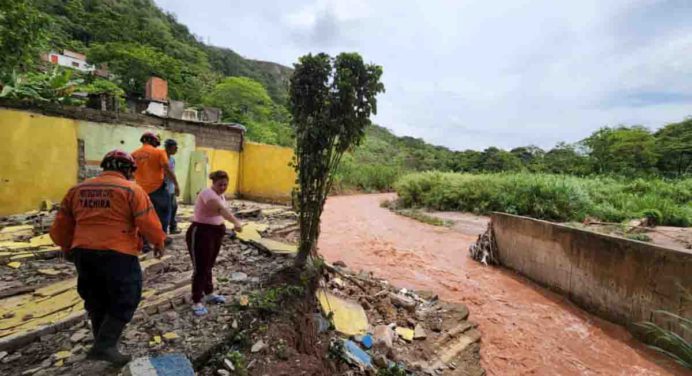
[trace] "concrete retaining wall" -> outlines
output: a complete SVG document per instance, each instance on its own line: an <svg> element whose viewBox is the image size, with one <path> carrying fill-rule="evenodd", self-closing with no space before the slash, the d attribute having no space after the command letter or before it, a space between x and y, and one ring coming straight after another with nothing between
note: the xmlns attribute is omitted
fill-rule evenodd
<svg viewBox="0 0 692 376"><path fill-rule="evenodd" d="M632 323L651 320L690 339L690 333L685 333L677 323L667 320L661 315L652 315L654 310L666 310L684 317L692 317L692 301L685 299L682 287L692 291L692 253L665 248L646 243L595 233L535 219L494 212L492 219L501 264L541 284L568 296L571 300L588 311L606 319L626 326L632 330Z"/></svg>

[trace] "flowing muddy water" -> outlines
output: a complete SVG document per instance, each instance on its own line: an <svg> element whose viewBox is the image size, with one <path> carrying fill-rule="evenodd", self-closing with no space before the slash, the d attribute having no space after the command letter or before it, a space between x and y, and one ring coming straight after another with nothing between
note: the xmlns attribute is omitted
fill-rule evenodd
<svg viewBox="0 0 692 376"><path fill-rule="evenodd" d="M545 375L662 375L687 373L633 339L625 329L589 314L559 295L551 292L508 270L484 266L468 258L468 246L475 241L483 224L455 226L451 229L427 225L395 214L379 206L380 202L395 197L389 194L332 197L328 200L322 219L322 230L319 245L320 252L330 261L343 260L352 270L367 269L399 286L421 290L432 290L445 300L465 303L471 311L471 320L478 323L482 333L481 355L484 368L492 375L534 374Z"/></svg>

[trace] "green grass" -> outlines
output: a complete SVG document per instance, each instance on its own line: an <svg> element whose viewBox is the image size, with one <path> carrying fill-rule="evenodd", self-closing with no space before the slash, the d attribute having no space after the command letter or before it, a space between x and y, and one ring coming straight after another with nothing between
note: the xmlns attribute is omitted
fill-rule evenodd
<svg viewBox="0 0 692 376"><path fill-rule="evenodd" d="M639 179L629 180L604 177L581 178L572 176L527 173L483 174L469 174L430 172L408 174L399 179L394 186L404 207L425 207L437 210L449 210L466 211L482 214L497 211L555 221L583 221L587 216L611 223L650 216L654 213L661 225L687 227L692 224L692 179L672 181L660 179Z"/></svg>
<svg viewBox="0 0 692 376"><path fill-rule="evenodd" d="M652 313L662 319L678 323L682 331L681 333L676 333L666 327L662 327L650 321L635 324L644 331L642 333L644 341L648 343L651 348L670 357L679 364L684 367L692 370L692 343L684 338L688 334L692 333L692 318L682 316L663 310L657 310ZM683 292L683 304L692 300L692 293L680 284L679 286Z"/></svg>
<svg viewBox="0 0 692 376"><path fill-rule="evenodd" d="M344 159L336 172L334 184L335 189L340 192L353 190L367 192L385 192L392 191L394 184L403 173L401 169L397 167L378 163L370 163L358 164L349 159Z"/></svg>
<svg viewBox="0 0 692 376"><path fill-rule="evenodd" d="M651 237L645 234L639 233L635 234L630 234L625 236L627 239L645 242L650 242L652 241Z"/></svg>
<svg viewBox="0 0 692 376"><path fill-rule="evenodd" d="M419 209L408 209L399 207L397 200L389 201L391 200L386 200L380 203L381 207L389 209L394 212L400 215L428 224L435 226L448 227L452 225L452 221L447 221L430 215Z"/></svg>

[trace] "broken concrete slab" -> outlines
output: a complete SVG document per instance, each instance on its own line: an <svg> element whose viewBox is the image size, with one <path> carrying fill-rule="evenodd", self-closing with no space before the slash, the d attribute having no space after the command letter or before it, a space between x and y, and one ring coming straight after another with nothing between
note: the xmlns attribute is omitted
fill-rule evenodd
<svg viewBox="0 0 692 376"><path fill-rule="evenodd" d="M414 337L414 330L413 330L409 328L397 327L395 330L396 332L399 336L401 338L407 342L409 342L413 341Z"/></svg>
<svg viewBox="0 0 692 376"><path fill-rule="evenodd" d="M374 343L374 347L381 349L387 350L392 348L395 339L397 334L390 325L379 325L374 328L373 335Z"/></svg>
<svg viewBox="0 0 692 376"><path fill-rule="evenodd" d="M3 242L0 242L0 250L4 250L13 251L29 249L33 248L37 248L37 246L32 246L30 243L26 242L4 241L1 241Z"/></svg>
<svg viewBox="0 0 692 376"><path fill-rule="evenodd" d="M253 241L257 241L262 239L261 232L265 232L268 227L268 225L255 222L248 222L243 225L243 231L236 234L237 238L241 240L246 242ZM232 228L233 224L227 223L227 227Z"/></svg>
<svg viewBox="0 0 692 376"><path fill-rule="evenodd" d="M367 333L368 327L368 319L361 305L354 301L347 300L337 296L323 289L317 290L317 297L320 303L322 310L327 317L331 316L335 327L338 332L349 336Z"/></svg>
<svg viewBox="0 0 692 376"><path fill-rule="evenodd" d="M262 341L264 340L259 340L252 346L251 351L252 353L256 353L262 351L267 345Z"/></svg>
<svg viewBox="0 0 692 376"><path fill-rule="evenodd" d="M422 325L418 324L417 324L414 329L414 332L413 339L419 340L423 340L427 338L427 334L425 330Z"/></svg>
<svg viewBox="0 0 692 376"><path fill-rule="evenodd" d="M21 237L29 238L33 235L33 225L18 225L16 226L10 226L0 229L0 241L11 241L16 240Z"/></svg>
<svg viewBox="0 0 692 376"><path fill-rule="evenodd" d="M195 372L189 359L184 354L167 354L155 357L144 357L135 359L126 365L123 371L124 376L185 376L194 376Z"/></svg>
<svg viewBox="0 0 692 376"><path fill-rule="evenodd" d="M40 274L41 274L49 276L56 276L61 274L61 272L57 270L51 268L49 269L39 269L36 271Z"/></svg>
<svg viewBox="0 0 692 376"><path fill-rule="evenodd" d="M390 294L391 301L395 306L403 308L410 311L414 311L417 304L415 300L407 296L400 294Z"/></svg>
<svg viewBox="0 0 692 376"><path fill-rule="evenodd" d="M258 217L262 212L263 211L259 208L254 208L250 209L240 210L234 213L234 217L235 216L240 219L244 219L254 217Z"/></svg>
<svg viewBox="0 0 692 376"><path fill-rule="evenodd" d="M252 243L265 249L273 254L288 255L293 255L297 254L297 246L269 239L262 238Z"/></svg>
<svg viewBox="0 0 692 376"><path fill-rule="evenodd" d="M76 332L70 337L70 341L73 343L78 343L84 340L88 337L90 331L86 330L80 330Z"/></svg>
<svg viewBox="0 0 692 376"><path fill-rule="evenodd" d="M36 338L36 333L47 331L55 332L53 327L63 326L65 322L71 322L84 318L83 302L76 291L76 278L71 278L36 290L33 294L26 294L0 300L0 349L8 348L22 342ZM170 256L164 258L147 260L141 263L142 270L146 273L151 268L158 266ZM143 299L146 307L147 299ZM12 312L11 316L5 315Z"/></svg>
<svg viewBox="0 0 692 376"><path fill-rule="evenodd" d="M50 246L54 245L54 244L49 234L44 234L31 238L29 242L32 247Z"/></svg>

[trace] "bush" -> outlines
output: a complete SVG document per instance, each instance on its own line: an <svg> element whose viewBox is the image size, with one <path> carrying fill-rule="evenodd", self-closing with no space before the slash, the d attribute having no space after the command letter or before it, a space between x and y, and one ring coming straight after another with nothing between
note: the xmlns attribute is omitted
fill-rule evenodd
<svg viewBox="0 0 692 376"><path fill-rule="evenodd" d="M654 226L657 225L662 222L663 218L663 217L662 213L658 210L654 209L645 209L641 214L640 216L647 219L649 224Z"/></svg>
<svg viewBox="0 0 692 376"><path fill-rule="evenodd" d="M405 175L394 184L404 207L426 207L438 210L455 210L486 214L493 211L498 211L556 221L582 221L586 216L595 217L608 222L616 222L650 216L657 224L686 227L692 225L692 179L673 181L658 179L626 181L608 177L583 178L561 175L522 173L478 174L479 175L435 172L425 172Z"/></svg>
<svg viewBox="0 0 692 376"><path fill-rule="evenodd" d="M377 163L365 164L356 164L350 156L344 156L335 176L334 186L338 191L351 190L356 190L370 192L383 192L392 191L394 184L402 174L401 169L395 166L391 166Z"/></svg>

